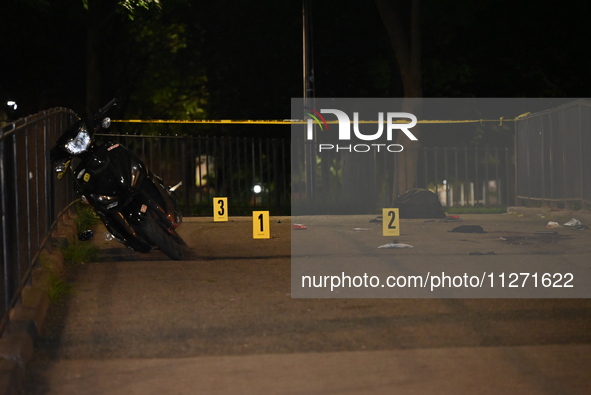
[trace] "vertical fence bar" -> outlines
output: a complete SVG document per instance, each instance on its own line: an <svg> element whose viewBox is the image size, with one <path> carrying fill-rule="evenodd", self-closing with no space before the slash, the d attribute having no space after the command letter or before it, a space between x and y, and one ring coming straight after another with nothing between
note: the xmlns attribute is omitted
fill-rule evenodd
<svg viewBox="0 0 591 395"><path fill-rule="evenodd" d="M222 163L220 171L221 175L221 180L220 193L225 196L227 195L227 190L228 176L226 163L225 146L224 142L226 138L222 136L219 140L220 144L220 148L215 152L219 152L221 156L221 163Z"/></svg>
<svg viewBox="0 0 591 395"><path fill-rule="evenodd" d="M468 194L469 194L471 190L470 186L471 184L468 172L469 167L468 166L468 148L464 146L463 148L464 156L464 177L465 181L464 182L464 205L469 205L470 200L468 198Z"/></svg>
<svg viewBox="0 0 591 395"><path fill-rule="evenodd" d="M244 193L244 199L247 200L249 199L250 191L249 185L248 168L249 170L248 159L248 144L247 139L245 136L243 139L244 165L243 167L244 177L244 182L245 186Z"/></svg>
<svg viewBox="0 0 591 395"><path fill-rule="evenodd" d="M429 181L429 174L428 167L429 169L428 162L428 148L424 148L423 150L424 164L424 181L425 187L428 187Z"/></svg>
<svg viewBox="0 0 591 395"><path fill-rule="evenodd" d="M498 165L499 161L498 152L498 147L495 147L495 177L496 187L497 205L501 207L501 188L499 176L499 169Z"/></svg>
<svg viewBox="0 0 591 395"><path fill-rule="evenodd" d="M259 182L260 182L263 189L261 192L261 200L260 198L261 205L264 205L264 199L265 193L263 193L265 187L264 183L263 170L263 158L262 139L258 139L258 145L259 153L258 151L259 167Z"/></svg>
<svg viewBox="0 0 591 395"><path fill-rule="evenodd" d="M289 201L291 193L288 193L288 188L287 181L289 178L286 169L291 167L287 166L285 158L290 158L286 154L286 146L291 143L286 140L282 140L281 145L281 149L282 167L283 181L282 179L283 187L283 201L285 202ZM290 145L287 149L288 153L291 149Z"/></svg>
<svg viewBox="0 0 591 395"><path fill-rule="evenodd" d="M190 187L191 185L188 176L187 167L190 166L190 163L187 156L187 149L190 149L188 141L185 135L180 141L180 154L181 158L180 173L181 179L185 188L182 189L183 193L183 212L186 213L189 211L189 207L188 203L190 192ZM178 180L174 180L173 184L179 181Z"/></svg>
<svg viewBox="0 0 591 395"><path fill-rule="evenodd" d="M274 137L271 141L271 168L273 172L272 178L273 190L272 199L271 199L273 208L277 209L278 213L281 212L281 208L282 178L281 172L283 167L280 161L282 159L279 157L280 145L280 140Z"/></svg>
<svg viewBox="0 0 591 395"><path fill-rule="evenodd" d="M13 233L17 236L15 238L16 252L15 261L17 265L16 269L18 274L20 274L21 250L20 225L20 221L17 219L14 224L15 232ZM18 151L17 147L18 143L17 136L15 133L14 137L13 154L12 163L13 161L13 174L14 186L18 181L18 166L17 159ZM14 192L15 192L14 201L14 213L18 214L20 211L20 189L17 187Z"/></svg>
<svg viewBox="0 0 591 395"><path fill-rule="evenodd" d="M436 193L438 193L439 189L439 182L438 167L439 169L438 159L437 150L434 149L433 151L434 159L433 157L434 169L434 177Z"/></svg>
<svg viewBox="0 0 591 395"><path fill-rule="evenodd" d="M175 141L171 138L165 138L166 144L166 161L165 163L166 175L163 174L164 179L168 181L172 179L172 176L173 164L171 161L171 157L172 151L171 146L174 142ZM162 161L159 162L162 163Z"/></svg>
<svg viewBox="0 0 591 395"><path fill-rule="evenodd" d="M222 166L220 166L220 157L218 149L218 138L214 136L211 140L213 146L211 150L211 154L213 158L214 165L215 171L215 178L214 189L215 193L222 193L220 184L221 174L220 174L223 170ZM208 197L206 201L208 204L212 197L210 194L208 189ZM208 149L208 157L210 152Z"/></svg>
<svg viewBox="0 0 591 395"><path fill-rule="evenodd" d="M485 146L484 153L484 157L485 173L483 187L483 195L484 193L483 199L484 205L487 205L489 201L489 178L490 180L489 173L489 168L488 164L489 158L488 146Z"/></svg>
<svg viewBox="0 0 591 395"><path fill-rule="evenodd" d="M233 145L231 139L227 144L229 160L229 180L230 192L230 196L235 196L234 177L235 172L234 169L235 159L234 161Z"/></svg>
<svg viewBox="0 0 591 395"><path fill-rule="evenodd" d="M255 142L252 138L250 142L251 146L251 152L252 172L252 185L256 185L256 170L255 165L256 161L255 160L256 157L255 152ZM254 204L256 207L256 194Z"/></svg>
<svg viewBox="0 0 591 395"><path fill-rule="evenodd" d="M273 179L274 168L272 165L272 157L270 145L270 139L266 139L266 145L265 149L266 151L265 156L266 162L267 176L266 178L268 186L267 201L267 206L271 206L272 202L272 188L274 184L273 182L274 178Z"/></svg>
<svg viewBox="0 0 591 395"><path fill-rule="evenodd" d="M202 204L203 195L203 190L202 181L203 177L202 172L202 140L204 140L200 137L198 137L197 142L197 154L199 158L198 166L199 166L198 178L199 198L199 204ZM207 158L206 160L206 166L207 164Z"/></svg>
<svg viewBox="0 0 591 395"><path fill-rule="evenodd" d="M579 153L580 177L579 181L581 186L580 193L580 202L582 209L585 205L584 191L585 187L585 181L584 177L585 169L583 165L584 157L584 152L583 135L582 131L583 129L582 108L580 104L578 108L579 128L578 134L579 140Z"/></svg>
<svg viewBox="0 0 591 395"><path fill-rule="evenodd" d="M564 206L566 208L568 204L567 201L567 196L568 198L567 191L568 191L567 187L569 179L568 174L568 164L567 160L566 145L563 141L562 148L562 169L563 171L562 194ZM565 134L565 122L564 109L561 109L561 129L560 131L563 137Z"/></svg>
<svg viewBox="0 0 591 395"><path fill-rule="evenodd" d="M25 139L24 143L25 147L25 169L24 174L26 189L26 212L27 218L31 218L31 188L30 165L29 131L29 127L25 131ZM31 233L32 224L30 220L26 221L27 234L26 239L27 243L26 262L31 262L31 254L32 246ZM19 271L19 273L19 279L23 277ZM34 124L30 126L34 126Z"/></svg>
<svg viewBox="0 0 591 395"><path fill-rule="evenodd" d="M6 186L3 181L0 185L0 207L2 211L0 232L2 245L2 266L3 274L2 278L3 282L2 303L2 315L5 315L9 308L9 302L10 298L8 294L9 286L9 260L8 224L7 213L8 207ZM6 180L5 163L5 145L6 139L3 135L0 138L0 180Z"/></svg>
<svg viewBox="0 0 591 395"><path fill-rule="evenodd" d="M474 156L475 154L474 160L475 164L474 167L476 172L475 175L474 193L474 197L475 205L481 200L479 199L478 198L478 192L480 188L479 183L479 167L478 152L478 148L474 148Z"/></svg>
<svg viewBox="0 0 591 395"><path fill-rule="evenodd" d="M510 198L510 188L512 184L510 182L510 166L509 149L505 147L505 180L506 178L505 187L506 195L505 199L507 206L512 205L510 204L514 203ZM514 191L514 196L516 192L517 191Z"/></svg>
<svg viewBox="0 0 591 395"><path fill-rule="evenodd" d="M454 182L452 186L456 191L458 187L457 183L459 179L458 166L458 148L454 146ZM455 206L457 201L459 203L458 197L456 197L456 194L454 190L453 197L453 202Z"/></svg>
<svg viewBox="0 0 591 395"><path fill-rule="evenodd" d="M443 186L446 200L446 207L450 207L449 200L449 196L450 198L448 183L449 179L448 172L448 148L444 146L443 150L444 156L444 180L445 182Z"/></svg>

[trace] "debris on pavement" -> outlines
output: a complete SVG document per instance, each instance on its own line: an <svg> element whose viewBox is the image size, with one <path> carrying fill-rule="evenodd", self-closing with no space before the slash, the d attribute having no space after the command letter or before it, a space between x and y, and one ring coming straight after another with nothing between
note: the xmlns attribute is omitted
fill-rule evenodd
<svg viewBox="0 0 591 395"><path fill-rule="evenodd" d="M306 230L307 228L307 226L302 224L293 224L293 229L296 230Z"/></svg>
<svg viewBox="0 0 591 395"><path fill-rule="evenodd" d="M367 231L372 229L369 228L355 228L352 230L357 231Z"/></svg>
<svg viewBox="0 0 591 395"><path fill-rule="evenodd" d="M489 252L484 253L480 252L471 252L467 255L479 255L477 256L484 255L495 255L497 254L493 251L491 251Z"/></svg>
<svg viewBox="0 0 591 395"><path fill-rule="evenodd" d="M584 230L588 229L588 226L582 224L581 221L578 220L574 218L572 218L572 219L565 223L563 225L570 228L574 230Z"/></svg>
<svg viewBox="0 0 591 395"><path fill-rule="evenodd" d="M569 227L573 227L582 225L582 223L578 220L574 218L573 218L562 225Z"/></svg>
<svg viewBox="0 0 591 395"><path fill-rule="evenodd" d="M549 229L561 227L561 225L557 222L553 221L549 221L546 227Z"/></svg>
<svg viewBox="0 0 591 395"><path fill-rule="evenodd" d="M85 241L93 239L94 235L94 232L91 230L87 230L80 232L77 236L79 241Z"/></svg>
<svg viewBox="0 0 591 395"><path fill-rule="evenodd" d="M405 248L413 248L413 246L408 244L398 243L387 243L389 244L382 245L378 247L379 249L383 248L384 249Z"/></svg>

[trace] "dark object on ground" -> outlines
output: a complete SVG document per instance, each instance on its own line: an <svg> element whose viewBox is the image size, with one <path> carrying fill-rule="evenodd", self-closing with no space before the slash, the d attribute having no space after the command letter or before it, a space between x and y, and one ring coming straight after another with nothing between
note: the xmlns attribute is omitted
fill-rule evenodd
<svg viewBox="0 0 591 395"><path fill-rule="evenodd" d="M451 230L450 232L469 233L486 233L480 225L461 225Z"/></svg>
<svg viewBox="0 0 591 395"><path fill-rule="evenodd" d="M480 252L471 252L467 255L473 256L474 255L480 256L485 255L495 255L497 254L493 251L488 252L484 253Z"/></svg>
<svg viewBox="0 0 591 395"><path fill-rule="evenodd" d="M79 233L78 234L78 240L83 241L91 240L94 236L94 234L92 230L86 230Z"/></svg>
<svg viewBox="0 0 591 395"><path fill-rule="evenodd" d="M393 203L393 207L400 209L400 218L416 219L419 218L445 218L446 215L442 206L436 194L428 190L416 188L410 190L396 198Z"/></svg>

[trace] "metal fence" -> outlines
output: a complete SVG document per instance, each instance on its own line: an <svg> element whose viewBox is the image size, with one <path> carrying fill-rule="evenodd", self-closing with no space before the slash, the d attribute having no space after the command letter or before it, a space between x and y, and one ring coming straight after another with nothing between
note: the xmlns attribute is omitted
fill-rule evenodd
<svg viewBox="0 0 591 395"><path fill-rule="evenodd" d="M513 205L515 201L514 162L514 150L509 148L491 147L493 148L446 147L442 148L421 148L419 155L418 186L436 191L444 207L471 206L506 206Z"/></svg>
<svg viewBox="0 0 591 395"><path fill-rule="evenodd" d="M398 181L400 167L407 174L414 172L416 187L428 189L436 193L444 207L507 206L515 204L515 175L514 150L510 148L444 147L422 147L411 153L407 150L397 153L385 153L381 155L360 155L347 152L335 153L332 157L325 155L321 161L305 158L305 149L294 152L292 175L294 187L292 204L297 213L305 214L318 213L373 213L380 208L391 205L395 197L406 192ZM411 169L404 169L408 164L405 155L413 155L416 159L416 166ZM310 152L318 151L313 147L306 150ZM311 161L313 166L306 166Z"/></svg>
<svg viewBox="0 0 591 395"><path fill-rule="evenodd" d="M0 325L0 333L4 330L10 310L18 300L21 290L25 285L52 228L61 211L71 202L74 195L71 182L56 183L49 162L49 150L61 131L78 118L71 110L60 108L55 108L17 121L1 128L0 145L0 204L1 214L0 235L1 273L2 282L0 286L0 314L2 318Z"/></svg>
<svg viewBox="0 0 591 395"><path fill-rule="evenodd" d="M212 203L214 197L228 197L228 215L241 215L250 214L253 209L267 209L274 215L282 214L289 215L290 205L290 190L289 161L290 144L289 140L273 138L185 136L158 136L109 134L97 136L101 139L108 139L122 144L140 156L150 170L162 178L167 185L174 185L180 181L184 184L178 192L180 207L184 215L212 215L213 209Z"/></svg>
<svg viewBox="0 0 591 395"><path fill-rule="evenodd" d="M577 100L564 105L526 116L516 122L517 199L518 203L527 205L540 204L554 206L576 206L575 208L591 207L591 127L591 102L584 100Z"/></svg>

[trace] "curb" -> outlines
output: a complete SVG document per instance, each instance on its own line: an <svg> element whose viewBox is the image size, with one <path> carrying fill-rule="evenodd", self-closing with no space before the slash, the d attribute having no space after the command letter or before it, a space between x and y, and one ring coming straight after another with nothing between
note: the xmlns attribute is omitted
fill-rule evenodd
<svg viewBox="0 0 591 395"><path fill-rule="evenodd" d="M50 306L49 293L49 277L51 273L63 274L64 264L64 259L59 247L64 242L66 234L73 230L71 226L59 223L57 235L50 237L46 246L41 252L37 265L31 276L31 284L26 286L21 293L19 303L9 312L9 321L5 330L0 339L0 394L24 394L24 389L27 365L31 362L34 355L34 343L42 328Z"/></svg>

